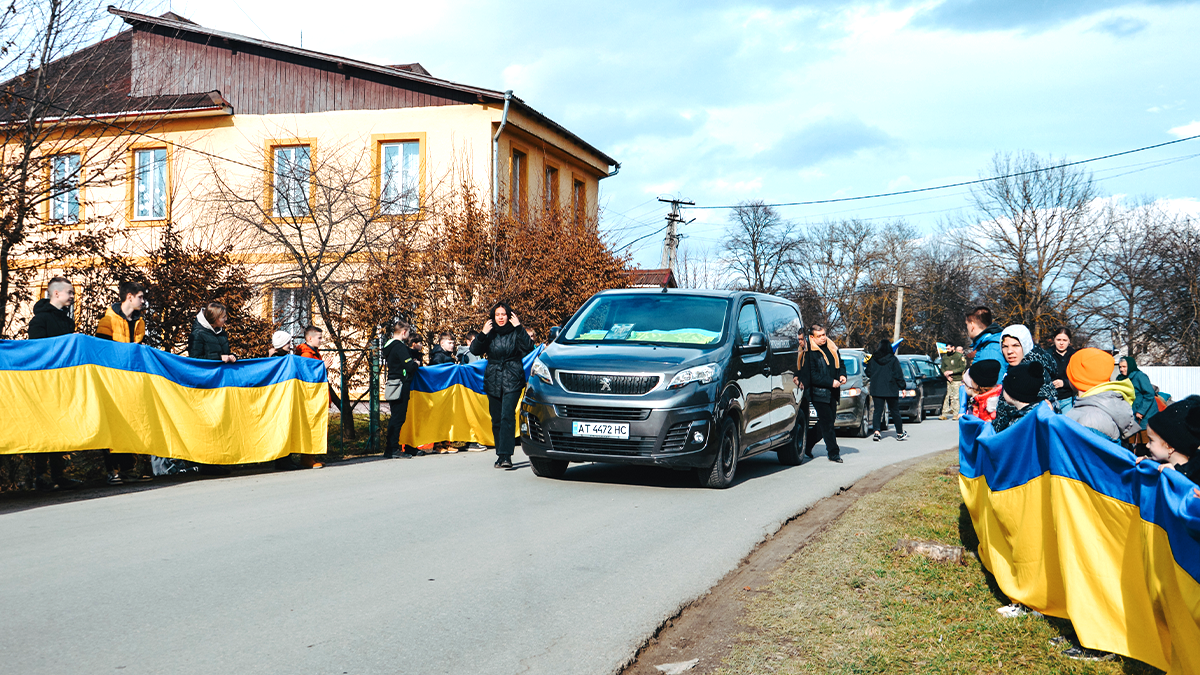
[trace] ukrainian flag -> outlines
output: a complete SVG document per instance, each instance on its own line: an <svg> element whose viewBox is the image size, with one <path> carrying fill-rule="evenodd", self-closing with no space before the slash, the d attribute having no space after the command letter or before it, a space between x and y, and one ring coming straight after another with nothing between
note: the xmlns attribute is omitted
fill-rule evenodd
<svg viewBox="0 0 1200 675"><path fill-rule="evenodd" d="M994 575L1001 589L1013 600L1050 615L1071 620L1083 646L1126 655L1177 675L1200 673L1200 500L1192 493L1195 485L1173 470L1159 472L1154 461L1136 464L1130 451L1040 404L1035 411L1002 433L996 434L990 424L965 415L960 422L960 489L978 535L980 560Z"/></svg>
<svg viewBox="0 0 1200 675"><path fill-rule="evenodd" d="M292 453L317 454L326 453L328 416L327 374L323 361L293 357L245 360L232 364L182 357L138 344L113 342L79 334L48 339L0 342L0 406L4 411L4 423L0 425L0 453L11 454L103 449L182 459L207 464L236 464L268 461Z"/></svg>
<svg viewBox="0 0 1200 675"><path fill-rule="evenodd" d="M400 434L400 444L416 447L443 441L462 442L473 442L489 446L494 444L488 400L483 388L483 381L487 360L465 365L451 364L420 367L414 379L405 424ZM542 351L540 347L524 357L523 363L526 379L530 376L533 362Z"/></svg>

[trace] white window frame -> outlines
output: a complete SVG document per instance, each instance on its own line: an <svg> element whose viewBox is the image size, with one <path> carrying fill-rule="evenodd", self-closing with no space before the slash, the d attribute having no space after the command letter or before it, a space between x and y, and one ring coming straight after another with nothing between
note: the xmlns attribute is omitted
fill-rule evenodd
<svg viewBox="0 0 1200 675"><path fill-rule="evenodd" d="M421 152L419 140L400 140L380 143L380 168L381 176L380 199L381 213L385 215L405 215L419 212L421 200Z"/></svg>
<svg viewBox="0 0 1200 675"><path fill-rule="evenodd" d="M290 333L294 339L303 339L305 328L312 322L310 295L302 288L291 287L272 289L272 321L280 326L280 330L284 330Z"/></svg>
<svg viewBox="0 0 1200 675"><path fill-rule="evenodd" d="M306 144L274 146L272 150L273 159L272 186L272 216L278 218L302 218L311 216L310 192L311 188L311 146Z"/></svg>
<svg viewBox="0 0 1200 675"><path fill-rule="evenodd" d="M49 202L49 220L59 223L76 224L80 221L80 203L79 199L81 167L82 158L80 153L65 153L50 157L50 172L52 196ZM68 184L72 186L67 190L61 189Z"/></svg>
<svg viewBox="0 0 1200 675"><path fill-rule="evenodd" d="M167 216L167 148L147 148L134 150L133 221L157 220L164 220Z"/></svg>

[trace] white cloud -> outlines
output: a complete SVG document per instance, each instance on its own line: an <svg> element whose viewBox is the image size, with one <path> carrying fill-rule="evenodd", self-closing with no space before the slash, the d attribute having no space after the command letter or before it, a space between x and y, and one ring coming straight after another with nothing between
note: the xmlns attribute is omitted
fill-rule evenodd
<svg viewBox="0 0 1200 675"><path fill-rule="evenodd" d="M1182 138L1200 135L1200 121L1193 121L1188 124L1183 125L1170 129L1168 132L1178 137Z"/></svg>

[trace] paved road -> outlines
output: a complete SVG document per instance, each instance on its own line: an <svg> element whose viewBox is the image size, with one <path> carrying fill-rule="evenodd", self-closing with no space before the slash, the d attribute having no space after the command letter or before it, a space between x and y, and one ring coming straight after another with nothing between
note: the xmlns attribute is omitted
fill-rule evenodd
<svg viewBox="0 0 1200 675"><path fill-rule="evenodd" d="M737 484L723 492L693 488L684 475L662 470L596 465L573 466L563 481L538 479L527 469L500 473L484 453L335 465L322 470L214 479L0 514L0 671L15 673L220 673L605 674L619 667L667 616L711 587L769 533L804 508L883 465L955 446L957 424L932 420L911 429L908 442L842 439L845 464L829 463L821 454L801 467L781 467L772 453L742 463Z"/></svg>

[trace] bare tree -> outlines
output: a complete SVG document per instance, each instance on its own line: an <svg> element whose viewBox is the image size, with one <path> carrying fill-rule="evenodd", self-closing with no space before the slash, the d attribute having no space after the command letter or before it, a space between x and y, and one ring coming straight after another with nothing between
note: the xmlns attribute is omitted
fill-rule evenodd
<svg viewBox="0 0 1200 675"><path fill-rule="evenodd" d="M786 269L799 243L793 235L795 225L781 218L776 210L760 201L747 201L734 208L730 234L724 246L724 261L734 278L734 284L745 290L767 293L777 293L786 286Z"/></svg>
<svg viewBox="0 0 1200 675"><path fill-rule="evenodd" d="M1192 219L1183 219L1162 230L1153 245L1157 276L1151 283L1152 300L1146 304L1146 315L1149 320L1148 331L1162 349L1164 362L1177 365L1200 366L1200 223Z"/></svg>
<svg viewBox="0 0 1200 675"><path fill-rule="evenodd" d="M959 222L959 244L972 255L974 264L988 269L1002 281L1001 320L1029 325L1036 342L1040 340L1045 327L1076 313L1082 303L1104 286L1105 280L1095 274L1097 264L1105 254L1115 223L1110 210L1100 203L1090 173L1051 158L1043 159L1032 153L995 154L989 173L993 178L972 191L977 215Z"/></svg>
<svg viewBox="0 0 1200 675"><path fill-rule="evenodd" d="M676 282L683 288L706 289L726 288L729 284L721 261L713 256L711 249L706 247L702 248L684 244L679 254L679 275Z"/></svg>
<svg viewBox="0 0 1200 675"><path fill-rule="evenodd" d="M0 38L4 43L0 90L0 322L0 337L12 334L16 307L30 300L29 281L44 265L19 264L17 260L31 258L30 247L39 245L48 238L73 236L72 232L88 224L95 226L108 222L92 213L81 214L79 196L82 190L112 185L124 179L122 149L130 139L122 134L97 135L91 125L79 123L108 95L104 80L118 77L114 51L103 43L81 48L114 31L115 23L99 4L77 0L12 0L0 15ZM82 160L81 146L86 146L86 165Z"/></svg>

